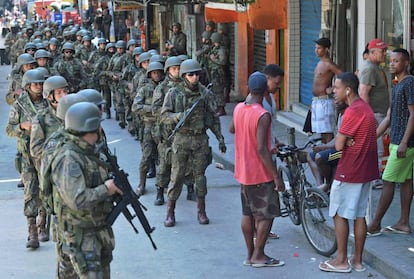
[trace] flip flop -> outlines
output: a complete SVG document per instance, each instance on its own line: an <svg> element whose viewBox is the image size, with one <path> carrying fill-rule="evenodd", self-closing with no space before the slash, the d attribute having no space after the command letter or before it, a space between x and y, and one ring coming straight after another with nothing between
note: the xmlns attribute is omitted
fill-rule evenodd
<svg viewBox="0 0 414 279"><path fill-rule="evenodd" d="M414 253L414 248L413 247L409 247L408 249L409 251Z"/></svg>
<svg viewBox="0 0 414 279"><path fill-rule="evenodd" d="M372 232L372 233L367 231L366 234L366 236L367 238L379 236L382 234L382 231L380 231Z"/></svg>
<svg viewBox="0 0 414 279"><path fill-rule="evenodd" d="M251 266L252 264L250 261L246 260L243 261L243 266Z"/></svg>
<svg viewBox="0 0 414 279"><path fill-rule="evenodd" d="M272 258L271 258L266 261L267 262L261 263L252 263L251 266L256 268L265 267L279 267L284 265L285 263L282 261Z"/></svg>
<svg viewBox="0 0 414 279"><path fill-rule="evenodd" d="M388 232L398 234L410 234L410 232L400 230L396 228L393 228L392 226L388 226L386 227L381 231L386 232Z"/></svg>
<svg viewBox="0 0 414 279"><path fill-rule="evenodd" d="M268 239L279 239L280 237L277 233L270 231L268 235Z"/></svg>
<svg viewBox="0 0 414 279"><path fill-rule="evenodd" d="M350 273L352 271L352 267L349 265L348 264L348 268L344 269L340 269L330 264L329 265L329 260L327 260L324 262L319 264L319 269L326 272L341 273ZM326 266L325 268L323 265L324 263Z"/></svg>
<svg viewBox="0 0 414 279"><path fill-rule="evenodd" d="M358 268L352 264L351 260L349 258L348 260L348 264L351 266L352 270L356 271L357 272L362 272L366 271L366 267L364 265L362 268Z"/></svg>

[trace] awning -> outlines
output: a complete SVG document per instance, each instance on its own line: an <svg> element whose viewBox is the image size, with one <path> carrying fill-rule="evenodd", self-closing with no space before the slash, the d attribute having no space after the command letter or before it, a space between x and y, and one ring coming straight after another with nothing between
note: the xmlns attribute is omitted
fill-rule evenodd
<svg viewBox="0 0 414 279"><path fill-rule="evenodd" d="M254 29L261 30L283 29L287 28L287 0L256 0L256 2L248 5L247 16L250 27ZM205 21L212 20L218 23L237 22L241 18L246 18L246 13L237 12L235 8L235 4L208 2L205 6Z"/></svg>

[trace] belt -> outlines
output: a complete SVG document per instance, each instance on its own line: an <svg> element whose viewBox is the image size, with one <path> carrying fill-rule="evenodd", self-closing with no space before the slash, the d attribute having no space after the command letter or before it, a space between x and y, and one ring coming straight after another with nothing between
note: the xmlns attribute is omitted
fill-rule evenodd
<svg viewBox="0 0 414 279"><path fill-rule="evenodd" d="M333 99L333 94L329 94L331 95L326 95L314 97L313 96L312 100L320 100L329 99Z"/></svg>
<svg viewBox="0 0 414 279"><path fill-rule="evenodd" d="M196 129L198 130L192 129L185 129L183 128L177 131L177 133L184 135L193 135L191 136L198 135L204 135L206 131L205 129Z"/></svg>

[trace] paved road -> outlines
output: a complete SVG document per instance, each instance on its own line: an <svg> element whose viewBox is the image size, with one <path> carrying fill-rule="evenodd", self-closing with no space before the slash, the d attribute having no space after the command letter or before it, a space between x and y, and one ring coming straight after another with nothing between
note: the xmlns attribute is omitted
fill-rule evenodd
<svg viewBox="0 0 414 279"><path fill-rule="evenodd" d="M177 205L176 216L177 222L174 228L164 228L163 223L165 216L165 206L152 206L155 195L154 179L149 180L147 194L140 199L148 208L147 215L151 225L157 227L152 235L158 247L155 252L139 224L140 234L136 236L127 222L121 216L114 225L116 244L113 261L111 267L112 278L237 278L365 278L385 278L369 267L367 272L343 275L323 273L318 268L318 263L327 259L315 253L307 242L300 226L294 226L287 217L276 220L273 229L282 237L278 240L270 240L266 248L267 253L286 262L285 267L257 269L241 266L246 254L240 227L241 212L239 187L233 176L232 172L215 168L213 163L207 170L209 192L207 198L207 212L212 224L202 226L197 223L195 202L185 200L185 189ZM53 242L41 243L41 247L36 251L26 250L25 245L27 234L26 224L22 209L23 191L16 188L17 173L14 169L13 162L15 151L15 140L7 138L4 132L0 132L0 218L1 222L0 239L0 270L1 278L25 279L30 278L53 278L55 273L55 264L56 260ZM125 130L120 130L114 120L105 120L103 124L112 150L114 147L119 158L119 163L130 175L131 184L136 186L138 179L138 166L140 155L140 148L137 142L133 140ZM9 67L0 67L0 113L0 130L4 131L9 109L4 102L4 96L7 88L5 78Z"/></svg>

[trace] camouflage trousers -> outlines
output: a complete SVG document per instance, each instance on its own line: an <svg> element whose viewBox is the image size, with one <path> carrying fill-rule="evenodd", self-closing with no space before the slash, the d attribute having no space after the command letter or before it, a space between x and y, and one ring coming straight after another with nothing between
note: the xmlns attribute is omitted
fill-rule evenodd
<svg viewBox="0 0 414 279"><path fill-rule="evenodd" d="M112 102L111 90L108 85L104 84L106 85L99 85L98 89L97 89L100 93L101 91L102 96L105 101L105 112L106 112L111 108Z"/></svg>
<svg viewBox="0 0 414 279"><path fill-rule="evenodd" d="M39 185L38 174L32 159L26 154L23 154L22 158L21 167L21 179L24 185L24 215L28 217L37 217L40 205L39 190Z"/></svg>
<svg viewBox="0 0 414 279"><path fill-rule="evenodd" d="M225 91L224 89L226 85L225 76L225 72L221 69L217 70L213 70L210 72L210 76L211 80L210 81L212 84L212 89L211 89L215 97L215 99L217 107L224 107L225 105Z"/></svg>
<svg viewBox="0 0 414 279"><path fill-rule="evenodd" d="M111 83L111 88L113 100L114 108L115 106L115 111L118 113L125 113L124 99L125 95L125 91L124 89L119 82L115 82Z"/></svg>
<svg viewBox="0 0 414 279"><path fill-rule="evenodd" d="M205 175L205 171L209 164L211 164L212 158L211 148L209 147L208 140L208 136L204 133L197 135L183 134L178 132L175 136L173 142L172 147L171 164L172 162L171 175L171 180L169 184L167 194L169 200L177 200L181 194L182 188L188 169L188 163L191 159L192 176L193 175L195 187L198 197L205 197L207 193L207 180Z"/></svg>
<svg viewBox="0 0 414 279"><path fill-rule="evenodd" d="M171 162L172 148L170 143L166 142L160 142L157 147L158 151L158 155L159 161L158 169L156 175L156 185L162 188L167 188L170 181L172 164ZM187 169L183 183L187 185L193 184L192 171L191 167L191 163L187 164Z"/></svg>
<svg viewBox="0 0 414 279"><path fill-rule="evenodd" d="M70 260L72 267L68 265L66 271L62 265L63 278L77 278L75 277L65 277L66 274L70 275L73 274L72 266L79 279L110 279L110 263L112 260L112 252L115 246L115 240L111 226L100 229L93 229L85 230L79 229L72 231L67 231L63 232L64 242L62 246L62 255L69 255ZM61 263L68 263L66 257L64 262Z"/></svg>
<svg viewBox="0 0 414 279"><path fill-rule="evenodd" d="M142 156L139 167L140 174L146 174L149 169L150 165L154 162L156 157L157 157L157 146L155 136L155 123L145 122L144 127L143 138L141 142L142 154Z"/></svg>

